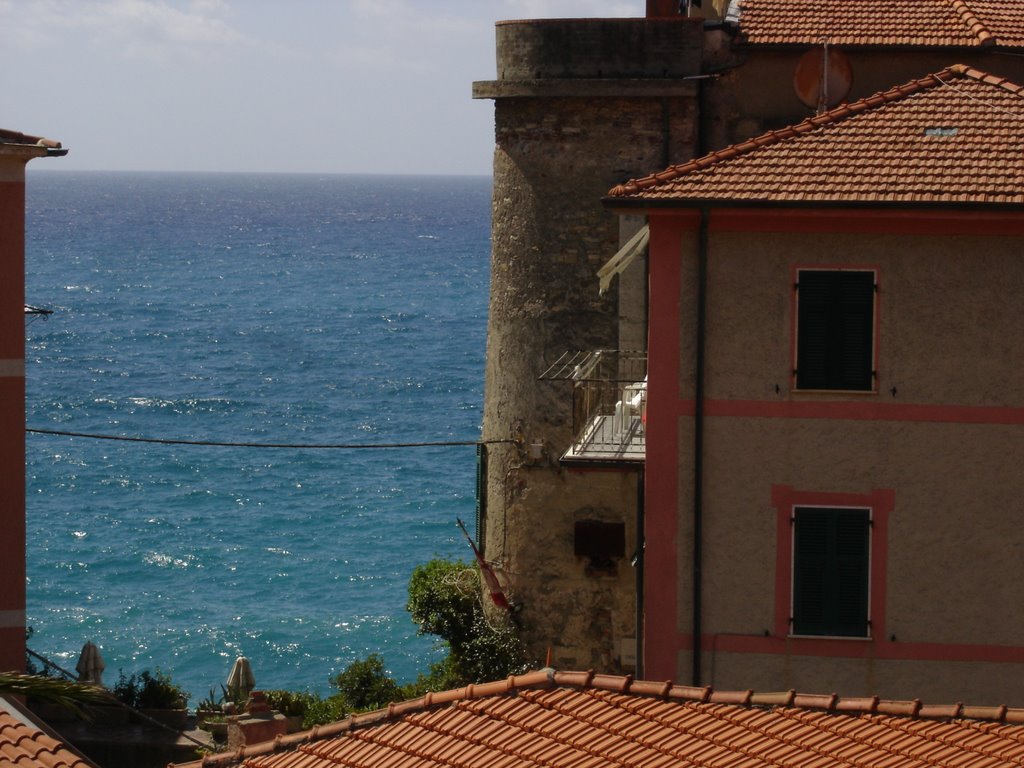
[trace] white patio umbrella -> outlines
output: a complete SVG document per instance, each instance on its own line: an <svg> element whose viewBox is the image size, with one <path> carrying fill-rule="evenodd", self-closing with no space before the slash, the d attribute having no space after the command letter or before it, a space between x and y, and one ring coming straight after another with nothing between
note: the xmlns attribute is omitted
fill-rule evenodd
<svg viewBox="0 0 1024 768"><path fill-rule="evenodd" d="M105 668L105 664L99 649L92 641L87 641L83 647L76 668L80 682L102 686L102 674Z"/></svg>
<svg viewBox="0 0 1024 768"><path fill-rule="evenodd" d="M249 661L245 656L240 656L236 660L230 672L226 682L227 689L233 700L237 701L248 697L249 693L255 688L255 678Z"/></svg>

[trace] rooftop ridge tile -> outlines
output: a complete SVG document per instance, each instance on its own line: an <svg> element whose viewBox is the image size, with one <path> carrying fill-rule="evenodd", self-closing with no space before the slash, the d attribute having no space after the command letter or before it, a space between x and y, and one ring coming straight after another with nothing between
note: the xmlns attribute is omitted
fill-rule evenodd
<svg viewBox="0 0 1024 768"><path fill-rule="evenodd" d="M971 33L977 37L980 45L985 46L991 46L997 44L997 39L982 21L979 20L972 9L965 0L947 0L959 16Z"/></svg>

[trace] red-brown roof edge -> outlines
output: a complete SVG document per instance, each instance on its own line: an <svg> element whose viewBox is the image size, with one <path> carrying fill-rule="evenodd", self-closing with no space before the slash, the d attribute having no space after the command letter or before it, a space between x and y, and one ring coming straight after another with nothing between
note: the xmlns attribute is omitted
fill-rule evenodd
<svg viewBox="0 0 1024 768"><path fill-rule="evenodd" d="M32 145L40 146L50 149L58 149L62 148L61 142L41 137L29 135L20 132L4 129L0 129L0 143L6 143Z"/></svg>

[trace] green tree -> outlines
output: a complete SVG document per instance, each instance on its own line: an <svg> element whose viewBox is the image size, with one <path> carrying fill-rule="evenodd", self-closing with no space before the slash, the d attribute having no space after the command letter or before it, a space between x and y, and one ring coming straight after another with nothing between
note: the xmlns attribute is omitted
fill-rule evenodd
<svg viewBox="0 0 1024 768"><path fill-rule="evenodd" d="M433 690L498 679L522 672L528 669L515 625L504 611L488 616L481 599L479 567L474 563L436 559L415 568L410 580L407 609L419 627L419 634L436 634L449 651L448 659L433 666L428 674L418 679L416 693L426 690Z"/></svg>
<svg viewBox="0 0 1024 768"><path fill-rule="evenodd" d="M330 681L337 689L346 711L364 711L383 708L390 702L401 698L401 689L387 673L385 669L383 659L379 654L373 653L366 658L352 663Z"/></svg>

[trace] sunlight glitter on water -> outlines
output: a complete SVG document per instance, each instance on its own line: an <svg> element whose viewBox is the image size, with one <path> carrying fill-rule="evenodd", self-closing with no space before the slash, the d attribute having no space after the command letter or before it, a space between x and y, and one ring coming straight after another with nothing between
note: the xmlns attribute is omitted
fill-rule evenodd
<svg viewBox="0 0 1024 768"><path fill-rule="evenodd" d="M27 328L29 425L132 436L329 443L473 439L479 435L489 243L489 179L443 180L47 173L29 177L28 293L36 303L61 302L60 312ZM238 653L252 658L261 685L325 691L328 677L349 662L377 650L399 679L410 679L438 656L430 638L418 636L404 609L407 580L414 566L435 555L468 556L453 519L473 517L474 459L472 447L414 452L251 451L208 447L113 443L33 435L27 440L29 547L29 622L36 630L31 647L51 657L71 659L89 638L102 647L109 672L161 667L198 697L223 680Z"/></svg>

